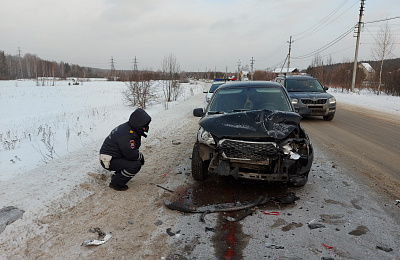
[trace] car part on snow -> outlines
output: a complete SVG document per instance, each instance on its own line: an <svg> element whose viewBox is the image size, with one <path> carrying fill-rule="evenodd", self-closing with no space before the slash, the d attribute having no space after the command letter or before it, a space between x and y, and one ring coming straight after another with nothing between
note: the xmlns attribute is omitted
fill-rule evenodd
<svg viewBox="0 0 400 260"><path fill-rule="evenodd" d="M174 192L174 191L164 187L157 184L156 186L172 193Z"/></svg>
<svg viewBox="0 0 400 260"><path fill-rule="evenodd" d="M277 215L275 216L279 215L279 212L270 212L264 211L264 214L269 215Z"/></svg>
<svg viewBox="0 0 400 260"><path fill-rule="evenodd" d="M242 210L247 208L251 208L259 205L266 204L271 199L265 196L260 196L259 198L251 202L237 203L228 203L211 205L199 207L193 207L177 202L172 202L166 199L165 198L164 203L169 209L176 210L187 213L203 213L207 212L211 213L218 212L229 212Z"/></svg>
<svg viewBox="0 0 400 260"><path fill-rule="evenodd" d="M110 232L106 233L106 234L103 239L95 240L87 240L83 242L81 246L90 246L94 245L96 246L101 245L108 241L112 236L111 232Z"/></svg>

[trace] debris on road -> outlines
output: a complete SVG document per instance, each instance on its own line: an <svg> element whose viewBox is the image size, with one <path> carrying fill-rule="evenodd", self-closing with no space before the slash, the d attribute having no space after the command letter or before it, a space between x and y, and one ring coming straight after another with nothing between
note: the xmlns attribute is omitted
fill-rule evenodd
<svg viewBox="0 0 400 260"><path fill-rule="evenodd" d="M279 202L283 204L289 204L293 203L298 200L301 199L294 194L296 193L291 192L286 195L286 196L281 198L276 201Z"/></svg>
<svg viewBox="0 0 400 260"><path fill-rule="evenodd" d="M229 212L242 210L248 208L252 208L259 205L265 204L271 200L266 196L260 196L259 198L251 202L247 202L239 203L241 202L233 203L228 203L211 205L199 207L194 207L190 206L177 202L172 202L166 199L165 198L164 203L169 209L176 210L187 213L202 213L207 212L211 213L218 212Z"/></svg>
<svg viewBox="0 0 400 260"><path fill-rule="evenodd" d="M215 228L205 227L205 231L208 232L208 231L215 232Z"/></svg>
<svg viewBox="0 0 400 260"><path fill-rule="evenodd" d="M324 228L325 228L325 225L318 223L311 223L309 225L308 223L308 227L311 229Z"/></svg>
<svg viewBox="0 0 400 260"><path fill-rule="evenodd" d="M396 204L394 205L396 205L400 204L400 200L396 200Z"/></svg>
<svg viewBox="0 0 400 260"><path fill-rule="evenodd" d="M333 249L333 247L331 246L329 246L324 243L322 243L323 246L328 249Z"/></svg>
<svg viewBox="0 0 400 260"><path fill-rule="evenodd" d="M206 211L202 213L200 217L200 222L206 223L205 222L205 216L210 213L210 211Z"/></svg>
<svg viewBox="0 0 400 260"><path fill-rule="evenodd" d="M264 211L264 214L269 215L279 215L279 212L270 212Z"/></svg>
<svg viewBox="0 0 400 260"><path fill-rule="evenodd" d="M175 233L171 231L171 228L167 228L166 231L166 233L170 236L178 236L179 238L180 234L180 230L176 232Z"/></svg>
<svg viewBox="0 0 400 260"><path fill-rule="evenodd" d="M169 189L157 184L156 186L172 193L175 191Z"/></svg>
<svg viewBox="0 0 400 260"><path fill-rule="evenodd" d="M172 140L171 142L173 145L177 145L181 144L181 142L176 140Z"/></svg>
<svg viewBox="0 0 400 260"><path fill-rule="evenodd" d="M382 250L386 252L390 252L394 250L393 249L388 247L377 245L376 248Z"/></svg>
<svg viewBox="0 0 400 260"><path fill-rule="evenodd" d="M97 239L87 240L83 242L81 246L98 246L103 244L109 240L112 236L111 232L107 232L109 233L106 233L103 239ZM99 233L99 238L100 236L101 238L100 233L103 234L105 234L100 230L101 229L95 228L99 230L95 230Z"/></svg>

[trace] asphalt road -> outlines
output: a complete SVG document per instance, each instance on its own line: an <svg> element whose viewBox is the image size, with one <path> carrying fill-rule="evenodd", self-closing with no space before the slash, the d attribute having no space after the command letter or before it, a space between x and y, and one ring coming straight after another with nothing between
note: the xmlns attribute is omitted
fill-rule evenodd
<svg viewBox="0 0 400 260"><path fill-rule="evenodd" d="M312 117L303 119L302 124L313 142L318 144L325 154L334 158L336 162L344 166L353 172L360 181L365 181L378 192L382 195L386 195L389 199L400 199L400 117L381 113L377 111L364 109L352 106L339 104L335 117L332 122L323 121L322 117Z"/></svg>
<svg viewBox="0 0 400 260"><path fill-rule="evenodd" d="M400 259L400 251L398 247L400 239L400 206L395 204L395 200L399 199L400 163L399 119L394 116L386 115L349 106L339 105L334 121L326 122L321 117L304 119L302 123L314 144L315 156L308 183L303 187L293 187L289 185L269 184L259 182L237 181L223 178L209 179L202 183L193 182L187 186L175 189L175 195L170 200L177 201L183 198L195 206L210 205L226 202L247 201L261 195L270 197L271 201L256 208L252 214L239 221L230 222L229 218L238 218L237 213L208 213L201 222L200 214L184 214L179 217L172 230L180 235L168 238L169 250L167 259L338 259ZM290 204L282 204L275 200L293 192L300 199ZM189 170L189 161L180 166ZM322 228L312 228L313 224Z"/></svg>

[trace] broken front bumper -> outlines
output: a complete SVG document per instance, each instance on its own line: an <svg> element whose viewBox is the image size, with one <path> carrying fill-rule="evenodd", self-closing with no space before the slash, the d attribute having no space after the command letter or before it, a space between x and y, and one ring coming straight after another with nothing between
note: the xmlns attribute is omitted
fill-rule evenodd
<svg viewBox="0 0 400 260"><path fill-rule="evenodd" d="M218 142L218 152L212 158L209 167L209 171L224 176L230 175L236 178L240 178L256 180L289 182L293 179L307 175L311 167L313 159L313 153L311 145L303 139L291 139L279 145L274 142L252 142L224 139Z"/></svg>

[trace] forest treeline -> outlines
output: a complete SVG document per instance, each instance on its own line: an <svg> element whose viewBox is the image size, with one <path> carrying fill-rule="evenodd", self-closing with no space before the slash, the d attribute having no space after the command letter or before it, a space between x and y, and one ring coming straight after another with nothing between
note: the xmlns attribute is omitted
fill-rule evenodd
<svg viewBox="0 0 400 260"><path fill-rule="evenodd" d="M84 67L74 64L44 60L33 54L28 53L23 56L13 55L6 55L4 51L0 51L0 80L9 80L26 78L30 79L45 78L67 78L71 77L84 79L87 78L107 78L110 80L131 81L135 74L140 73L146 73L146 78L151 78L151 80L163 79L163 73L160 71L141 71L137 72L126 70L115 70ZM340 88L343 90L350 90L351 86L353 70L353 62L330 64L325 65L317 59L312 62L305 72L314 76L324 85L331 87ZM384 61L382 72L382 76L381 91L389 95L400 96L400 59L389 59ZM373 72L368 72L360 66L358 67L355 87L359 89L367 88L374 90L378 90L380 70L380 61L364 61L360 63L367 63L373 68ZM179 71L175 78L182 80L188 77L211 79L225 77L224 72L207 71L203 72L185 72ZM277 75L269 70L254 70L253 80L273 80ZM238 72L233 72L232 76Z"/></svg>

